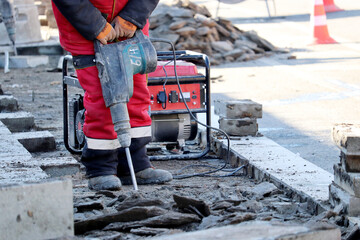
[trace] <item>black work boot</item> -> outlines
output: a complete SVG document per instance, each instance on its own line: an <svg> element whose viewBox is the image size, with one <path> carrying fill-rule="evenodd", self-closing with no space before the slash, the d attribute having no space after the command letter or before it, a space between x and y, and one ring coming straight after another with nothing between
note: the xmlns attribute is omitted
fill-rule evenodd
<svg viewBox="0 0 360 240"><path fill-rule="evenodd" d="M117 190L121 189L121 183L120 179L116 175L117 171L118 159L118 149L110 150L105 150L89 149L85 143L82 153L81 161L86 168L86 174L89 179L88 184L89 188L95 190Z"/></svg>
<svg viewBox="0 0 360 240"><path fill-rule="evenodd" d="M132 138L130 149L133 165L137 182L137 184L141 185L148 184L159 184L171 181L173 178L171 173L165 170L155 169L151 164L146 152L146 144L151 141L151 137L145 137L143 138ZM118 175L123 185L131 185L132 183L131 177L129 172L129 168L127 162L125 151L123 148L120 148L118 157L119 161L118 170Z"/></svg>

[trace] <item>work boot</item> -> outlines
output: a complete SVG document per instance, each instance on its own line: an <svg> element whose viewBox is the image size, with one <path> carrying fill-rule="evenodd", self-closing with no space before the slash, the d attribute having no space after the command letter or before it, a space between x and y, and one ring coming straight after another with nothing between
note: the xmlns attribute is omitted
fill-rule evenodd
<svg viewBox="0 0 360 240"><path fill-rule="evenodd" d="M165 170L158 169L152 168L150 167L138 172L135 174L137 182L137 184L141 185L150 184L160 184L171 181L173 178L171 173ZM131 185L132 183L131 176L123 176L119 178L121 179L121 182L125 185Z"/></svg>
<svg viewBox="0 0 360 240"><path fill-rule="evenodd" d="M119 178L113 175L105 175L107 176L102 176L94 177L89 179L88 184L89 189L100 191L98 190L120 190L122 185L121 186L121 182Z"/></svg>

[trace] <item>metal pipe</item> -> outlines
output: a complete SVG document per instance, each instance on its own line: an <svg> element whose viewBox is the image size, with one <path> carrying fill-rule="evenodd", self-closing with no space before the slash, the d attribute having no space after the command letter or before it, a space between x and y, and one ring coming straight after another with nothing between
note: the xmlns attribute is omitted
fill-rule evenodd
<svg viewBox="0 0 360 240"><path fill-rule="evenodd" d="M129 147L126 147L125 150L128 164L129 168L132 181L133 185L135 191L138 191L138 188L135 174L132 162L132 160L130 152Z"/></svg>
<svg viewBox="0 0 360 240"><path fill-rule="evenodd" d="M4 69L4 73L8 73L9 71L9 52L7 51L5 51L5 60Z"/></svg>

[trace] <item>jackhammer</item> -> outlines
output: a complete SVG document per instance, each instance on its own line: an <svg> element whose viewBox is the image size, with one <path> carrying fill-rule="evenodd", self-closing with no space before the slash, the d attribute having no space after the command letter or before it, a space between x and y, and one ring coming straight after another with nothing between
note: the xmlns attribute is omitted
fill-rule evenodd
<svg viewBox="0 0 360 240"><path fill-rule="evenodd" d="M127 104L133 93L133 75L138 73L143 74L149 73L155 71L157 66L157 54L155 49L148 37L143 34L140 30L137 30L133 38L111 44L103 45L98 41L94 42L96 65L98 69L104 99L106 107L110 109L112 120L114 124L114 129L117 135L120 145L125 148L126 155L133 184L135 190L137 190L137 184L134 171L129 148L131 143L129 115L128 113Z"/></svg>

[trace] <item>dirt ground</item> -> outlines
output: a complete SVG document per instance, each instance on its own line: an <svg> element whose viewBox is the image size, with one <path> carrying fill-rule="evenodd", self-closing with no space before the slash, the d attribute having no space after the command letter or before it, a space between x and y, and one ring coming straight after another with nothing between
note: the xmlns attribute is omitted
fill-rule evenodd
<svg viewBox="0 0 360 240"><path fill-rule="evenodd" d="M232 224L236 224L247 221L266 221L299 224L312 224L316 223L328 226L336 226L341 228L344 236L348 233L348 222L338 211L328 211L316 216L307 211L307 203L301 203L269 183L257 183L245 176L239 170L239 176L225 177L195 177L183 179L175 179L167 184L151 186L139 186L139 191L135 192L131 186L124 186L121 191L110 192L106 191L95 192L88 189L83 170L73 177L74 197L74 210L75 230L78 238L89 237L98 237L98 239L141 239L166 234L171 234L183 231L191 231ZM33 154L37 157L58 157L71 155L65 148L63 143L62 90L62 74L58 72L49 72L47 67L38 67L31 69L13 69L7 74L0 74L0 83L4 93L12 95L18 99L20 110L30 112L35 116L35 122L38 130L48 130L56 137L57 151ZM139 207L147 211L150 206L162 209L176 216L168 217L159 213L160 220L149 223L155 216L149 216L145 219L140 217L134 220L122 222L120 227L96 225L102 227L84 228L90 220L97 222L100 218L121 212L119 207L125 204L126 209L130 209L135 206L126 206L130 202L137 202ZM223 161L209 156L201 161L163 161L153 162L155 167L166 169L176 175L180 169L191 164L210 164L217 167L224 165ZM190 203L188 207L181 207L180 203L175 201L174 194L187 198ZM210 169L204 167L198 168L192 167L181 173L191 173ZM197 205L199 204L207 210L204 214ZM217 175L223 175L229 172L218 172ZM152 199L156 203L148 203ZM130 216L138 216L133 212Z"/></svg>

